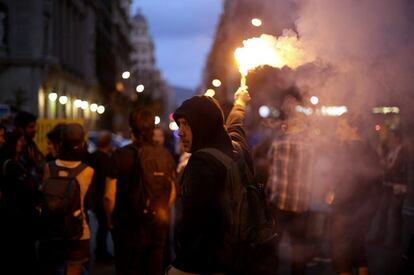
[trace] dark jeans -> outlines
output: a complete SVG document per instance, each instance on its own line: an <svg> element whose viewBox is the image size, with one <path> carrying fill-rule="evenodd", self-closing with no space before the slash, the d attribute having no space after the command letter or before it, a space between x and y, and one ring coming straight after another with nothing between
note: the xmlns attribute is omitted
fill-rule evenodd
<svg viewBox="0 0 414 275"><path fill-rule="evenodd" d="M331 225L331 237L332 257L334 270L338 273L346 272L351 273L353 268L363 267L367 266L367 255L365 243L366 233L369 223L365 220L358 220L355 216L350 213L344 213L337 211L333 211L330 219Z"/></svg>
<svg viewBox="0 0 414 275"><path fill-rule="evenodd" d="M31 274L35 275L38 274L38 265L36 257L35 234L35 227L33 223L29 222L29 218L22 216L18 216L6 215L5 211L0 214L0 275L22 275Z"/></svg>
<svg viewBox="0 0 414 275"><path fill-rule="evenodd" d="M309 216L308 212L299 213L288 211L280 210L276 210L276 216L279 228L279 238L282 239L284 233L287 232L290 237L292 250L291 265L291 274L298 275L302 275L306 274L306 263L308 259L308 255L306 247L306 236L308 224L308 220Z"/></svg>
<svg viewBox="0 0 414 275"><path fill-rule="evenodd" d="M15 275L38 274L38 267L36 257L35 240L26 239L23 235L15 237L6 236L0 237L0 274L5 275Z"/></svg>
<svg viewBox="0 0 414 275"><path fill-rule="evenodd" d="M107 236L110 231L109 230L107 224L107 219L103 209L101 210L97 210L96 215L96 217L98 222L98 226L96 236L96 245L95 254L96 258L105 257L109 256L109 254L107 246Z"/></svg>
<svg viewBox="0 0 414 275"><path fill-rule="evenodd" d="M136 229L126 226L124 227L115 225L112 233L114 241L115 257L115 267L117 275L162 275L164 268L164 251L166 247L166 241L169 227L165 226L146 225Z"/></svg>
<svg viewBox="0 0 414 275"><path fill-rule="evenodd" d="M384 245L387 247L398 247L401 243L402 221L402 213L401 215L403 201L405 196L403 195L397 195L393 194L393 190L389 187L385 187L382 194L380 204L375 214L370 233L368 240L370 242Z"/></svg>
<svg viewBox="0 0 414 275"><path fill-rule="evenodd" d="M414 274L414 216L412 215L403 215L403 222L404 220L403 226L402 249L402 258L403 260L402 269L400 273L401 274L403 275Z"/></svg>
<svg viewBox="0 0 414 275"><path fill-rule="evenodd" d="M61 240L57 241L41 241L39 245L39 253L41 269L41 275L54 275L63 269L65 275L81 275L83 268L88 268L86 267L89 257L89 240L74 240L66 241Z"/></svg>

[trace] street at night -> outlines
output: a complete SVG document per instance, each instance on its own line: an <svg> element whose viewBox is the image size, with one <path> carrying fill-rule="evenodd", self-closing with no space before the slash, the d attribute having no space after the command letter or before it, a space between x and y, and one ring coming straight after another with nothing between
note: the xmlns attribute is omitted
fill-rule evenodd
<svg viewBox="0 0 414 275"><path fill-rule="evenodd" d="M414 2L409 0L16 0L0 0L0 275L384 275L414 275Z"/></svg>

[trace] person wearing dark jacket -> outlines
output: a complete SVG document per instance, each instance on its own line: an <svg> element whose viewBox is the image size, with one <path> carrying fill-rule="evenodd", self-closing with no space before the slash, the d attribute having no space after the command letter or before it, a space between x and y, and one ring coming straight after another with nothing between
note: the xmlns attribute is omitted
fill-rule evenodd
<svg viewBox="0 0 414 275"><path fill-rule="evenodd" d="M16 130L6 132L4 145L0 150L0 164L1 169L0 187L3 193L2 204L0 234L0 274L11 274L11 270L16 274L37 274L38 270L36 260L36 251L35 246L36 238L35 225L36 209L39 199L39 194L34 180L27 169L22 164L19 159L24 143L24 138L22 133Z"/></svg>
<svg viewBox="0 0 414 275"><path fill-rule="evenodd" d="M168 155L167 150L153 145L154 116L149 109L139 109L130 114L130 125L132 133L133 143L116 150L111 157L111 167L106 179L104 198L104 206L107 217L108 226L111 230L114 242L115 262L116 275L133 275L144 274L159 275L163 273L164 253L168 231L168 223L169 217L163 216L163 220L157 219L156 213L166 213L158 208L151 212L146 208L148 201L155 202L160 198L150 197L145 197L145 206L140 204L144 195L143 189L148 190L156 183L146 181L144 165L141 161L144 148L153 148L159 158L163 158ZM168 187L164 185L156 191L159 195L160 190L163 194L162 199L169 196L168 208L172 205L174 183L172 179ZM164 158L164 162L168 162L169 171L163 171L163 175L167 176L170 172L175 174L175 165L172 158Z"/></svg>
<svg viewBox="0 0 414 275"><path fill-rule="evenodd" d="M245 106L250 98L246 90L240 89L235 96L235 104L225 123L223 113L216 99L204 96L196 96L185 101L174 113L174 118L179 126L179 137L185 151L192 154L185 169L179 185L180 195L177 202L176 245L176 257L167 272L169 275L184 274L219 274L226 273L226 250L224 246L224 240L226 229L226 223L224 210L221 206L219 198L224 193L226 169L222 163L213 156L205 152L199 152L200 149L209 148L215 148L234 159L236 155L235 150L243 155L252 171L252 161L247 148L246 136L242 126L244 117Z"/></svg>

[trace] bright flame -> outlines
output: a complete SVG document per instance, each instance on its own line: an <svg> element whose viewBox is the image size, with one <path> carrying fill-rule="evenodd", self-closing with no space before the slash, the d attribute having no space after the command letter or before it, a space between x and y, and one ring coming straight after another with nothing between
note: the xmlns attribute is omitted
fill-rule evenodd
<svg viewBox="0 0 414 275"><path fill-rule="evenodd" d="M299 41L296 33L291 30L284 30L283 35L277 38L271 35L263 34L259 37L252 38L244 41L243 42L244 47L236 49L235 53L235 57L239 66L239 70L242 75L246 76L250 70L253 70L258 67L266 65L277 68L281 68L287 66L294 69L306 63L312 62L315 58L310 54L305 51L301 41Z"/></svg>

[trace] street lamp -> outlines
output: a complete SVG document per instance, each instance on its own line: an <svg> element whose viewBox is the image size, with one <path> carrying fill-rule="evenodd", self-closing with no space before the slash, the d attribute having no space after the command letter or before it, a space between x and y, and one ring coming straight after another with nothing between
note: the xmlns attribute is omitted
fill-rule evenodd
<svg viewBox="0 0 414 275"><path fill-rule="evenodd" d="M48 98L50 101L55 102L56 101L58 96L57 93L51 92L53 93L49 93Z"/></svg>
<svg viewBox="0 0 414 275"><path fill-rule="evenodd" d="M81 104L81 109L86 110L88 109L89 105L90 104L86 101L82 101Z"/></svg>
<svg viewBox="0 0 414 275"><path fill-rule="evenodd" d="M145 89L145 86L143 84L139 84L136 88L136 90L138 93L142 93Z"/></svg>
<svg viewBox="0 0 414 275"><path fill-rule="evenodd" d="M92 112L96 112L98 108L98 105L95 103L93 103L90 105L90 109Z"/></svg>
<svg viewBox="0 0 414 275"><path fill-rule="evenodd" d="M251 20L251 24L256 27L258 27L262 26L263 23L261 19L257 18L254 18Z"/></svg>
<svg viewBox="0 0 414 275"><path fill-rule="evenodd" d="M314 105L317 105L319 101L319 98L315 96L313 96L310 98L310 102Z"/></svg>
<svg viewBox="0 0 414 275"><path fill-rule="evenodd" d="M176 122L174 121L172 122L170 122L169 127L171 131L175 131L179 129L179 128Z"/></svg>
<svg viewBox="0 0 414 275"><path fill-rule="evenodd" d="M103 105L99 105L97 108L98 115L99 114L103 114L105 111L105 107Z"/></svg>
<svg viewBox="0 0 414 275"><path fill-rule="evenodd" d="M77 108L81 108L82 104L82 100L78 99L77 98L74 102L74 107Z"/></svg>
<svg viewBox="0 0 414 275"><path fill-rule="evenodd" d="M221 82L219 79L215 79L212 81L212 85L217 88L221 86L222 83Z"/></svg>
<svg viewBox="0 0 414 275"><path fill-rule="evenodd" d="M159 116L155 116L155 125L159 125L161 121L160 117Z"/></svg>
<svg viewBox="0 0 414 275"><path fill-rule="evenodd" d="M122 74L122 78L124 79L128 79L130 76L130 72L128 71L124 71Z"/></svg>
<svg viewBox="0 0 414 275"><path fill-rule="evenodd" d="M59 99L59 103L63 105L65 105L68 101L68 100L67 96L60 96Z"/></svg>
<svg viewBox="0 0 414 275"><path fill-rule="evenodd" d="M213 89L208 89L205 93L204 95L210 97L214 97L215 95L215 90Z"/></svg>

